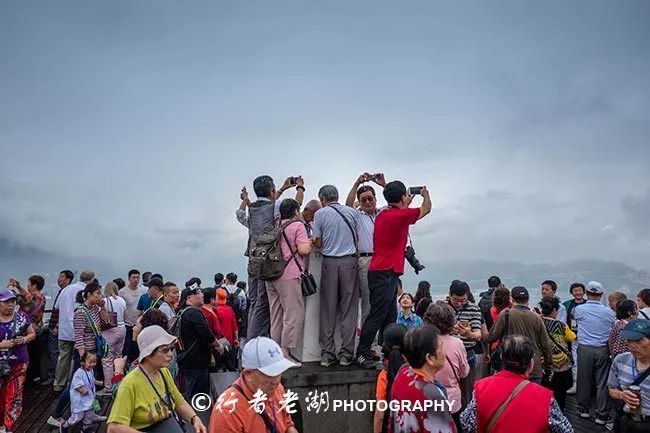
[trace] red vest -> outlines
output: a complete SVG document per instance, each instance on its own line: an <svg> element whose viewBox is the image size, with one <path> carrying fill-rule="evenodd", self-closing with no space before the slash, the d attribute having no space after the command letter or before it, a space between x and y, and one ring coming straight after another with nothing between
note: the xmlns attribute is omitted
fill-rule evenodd
<svg viewBox="0 0 650 433"><path fill-rule="evenodd" d="M490 433L549 433L548 423L551 401L553 396L552 391L534 383L530 383L512 400L493 427ZM487 425L501 404L507 400L516 386L525 378L521 375L504 370L490 377L485 378L476 382L474 389L477 408L478 433L486 433Z"/></svg>

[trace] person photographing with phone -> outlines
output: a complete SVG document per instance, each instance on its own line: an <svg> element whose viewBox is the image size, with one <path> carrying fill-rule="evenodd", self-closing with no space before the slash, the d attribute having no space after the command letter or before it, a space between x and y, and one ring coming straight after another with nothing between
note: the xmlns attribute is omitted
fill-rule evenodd
<svg viewBox="0 0 650 433"><path fill-rule="evenodd" d="M347 197L345 205L356 211L355 216L358 229L358 246L359 252L358 263L359 283L361 298L361 319L360 323L363 324L369 313L370 309L368 278L368 270L373 254L373 237L376 217L378 213L376 196L374 188L366 183L371 181L384 188L386 184L383 173L370 174L366 172L360 175L353 185ZM358 209L355 205L355 199L358 204Z"/></svg>
<svg viewBox="0 0 650 433"><path fill-rule="evenodd" d="M372 360L370 351L375 335L379 332L378 343L383 345L383 330L389 323L395 323L397 316L397 310L395 304L399 276L404 273L405 252L409 234L409 227L430 213L432 206L428 190L423 186L419 191L423 201L420 208L409 208L414 198L408 192L405 185L399 181L392 181L385 185L383 193L389 207L379 213L375 220L373 240L374 250L368 273L368 281L370 297L370 312L363 324L359 344L356 355L356 362L361 368L372 369L377 367Z"/></svg>

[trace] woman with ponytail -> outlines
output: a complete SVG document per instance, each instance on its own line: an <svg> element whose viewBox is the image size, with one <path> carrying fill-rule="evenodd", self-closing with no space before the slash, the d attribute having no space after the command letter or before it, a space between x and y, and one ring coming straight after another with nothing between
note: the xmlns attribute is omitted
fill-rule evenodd
<svg viewBox="0 0 650 433"><path fill-rule="evenodd" d="M394 323L387 326L384 331L383 335L384 343L382 348L384 368L380 372L377 380L376 393L376 401L388 401L392 384L400 369L406 362L402 354L403 342L407 329L404 325ZM374 417L373 433L387 433L388 417L382 410L376 409Z"/></svg>
<svg viewBox="0 0 650 433"><path fill-rule="evenodd" d="M454 309L446 302L442 301L437 301L429 306L424 316L424 322L435 326L439 332L438 338L443 342L445 354L445 363L443 368L437 373L436 378L444 386L447 391L449 401L453 402L451 409L452 417L460 432L460 412L462 407L464 407L466 402L462 402L460 380L468 376L470 369L469 365L467 361L466 352L462 341L455 337L449 335L453 330L456 322Z"/></svg>

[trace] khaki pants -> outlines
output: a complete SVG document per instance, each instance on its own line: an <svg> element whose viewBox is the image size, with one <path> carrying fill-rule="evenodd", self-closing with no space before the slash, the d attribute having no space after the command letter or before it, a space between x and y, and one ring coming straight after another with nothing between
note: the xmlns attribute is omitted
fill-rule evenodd
<svg viewBox="0 0 650 433"><path fill-rule="evenodd" d="M361 319L360 323L362 327L368 315L370 310L370 306L368 278L368 271L369 267L372 257L359 257L358 260L359 284L359 288L361 297Z"/></svg>
<svg viewBox="0 0 650 433"><path fill-rule="evenodd" d="M268 298L270 313L270 332L271 338L279 344L282 348L289 349L295 349L303 326L305 315L305 306L301 288L301 282L299 278L294 279L269 281L266 282L266 291Z"/></svg>
<svg viewBox="0 0 650 433"><path fill-rule="evenodd" d="M70 375L73 351L74 351L74 341L69 341L59 340L58 343L59 354L55 374L55 380L53 386L55 390L60 390L66 387Z"/></svg>

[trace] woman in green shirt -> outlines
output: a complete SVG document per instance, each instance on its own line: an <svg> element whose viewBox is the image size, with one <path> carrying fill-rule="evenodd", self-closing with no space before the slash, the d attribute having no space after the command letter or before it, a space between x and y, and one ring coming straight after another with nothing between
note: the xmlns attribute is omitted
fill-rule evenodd
<svg viewBox="0 0 650 433"><path fill-rule="evenodd" d="M137 340L140 351L139 366L130 371L121 382L118 388L108 421L108 433L134 433L147 430L160 423L166 421L171 417L180 418L192 424L197 433L207 433L206 428L196 413L184 399L175 385L168 367L172 357L172 352L176 338L165 331L162 327L155 325L143 329Z"/></svg>

